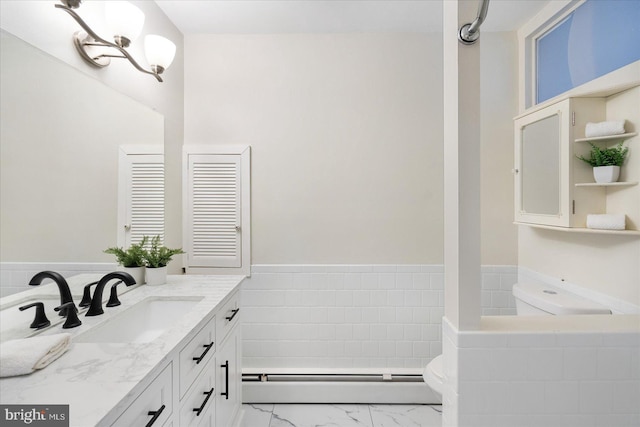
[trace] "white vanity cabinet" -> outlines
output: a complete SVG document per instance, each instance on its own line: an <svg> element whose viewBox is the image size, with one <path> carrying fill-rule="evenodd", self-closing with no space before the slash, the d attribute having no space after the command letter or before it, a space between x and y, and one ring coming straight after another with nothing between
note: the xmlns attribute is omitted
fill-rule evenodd
<svg viewBox="0 0 640 427"><path fill-rule="evenodd" d="M169 363L152 382L134 401L111 426L118 427L128 427L136 425L145 426L163 426L165 423L170 425L173 411L172 363Z"/></svg>
<svg viewBox="0 0 640 427"><path fill-rule="evenodd" d="M228 296L222 306L216 310L213 316L187 343L183 345L164 369L111 426L117 427L144 426L231 427L237 424L242 401L241 392L241 346L239 321L240 311L239 291L237 290Z"/></svg>
<svg viewBox="0 0 640 427"><path fill-rule="evenodd" d="M122 297L121 306L111 307L101 316L82 318L83 324L77 328L62 330L62 325L42 331L43 334L70 333L73 345L49 367L30 374L0 379L0 403L20 405L46 405L52 402L62 402L69 405L70 427L120 427L143 426L168 427L237 427L241 413L241 386L240 291L245 275L188 275L167 275L167 283L161 286L136 286ZM134 326L129 313L139 313L141 318L150 314L158 322L165 314L174 321L146 324L133 341L128 334L93 334L105 326L117 331L123 323ZM12 307L29 299L38 300L60 294L57 285L51 283L0 299L0 307ZM81 294L86 284L100 279L101 275L83 275L68 280L73 295ZM161 304L149 304L156 301L166 302Z"/></svg>
<svg viewBox="0 0 640 427"><path fill-rule="evenodd" d="M241 339L239 323L240 307L239 294L235 294L222 309L217 318L217 326L216 333L221 339L219 348L216 354L216 391L216 426L234 426L233 420L237 418L240 411L242 402L241 347Z"/></svg>

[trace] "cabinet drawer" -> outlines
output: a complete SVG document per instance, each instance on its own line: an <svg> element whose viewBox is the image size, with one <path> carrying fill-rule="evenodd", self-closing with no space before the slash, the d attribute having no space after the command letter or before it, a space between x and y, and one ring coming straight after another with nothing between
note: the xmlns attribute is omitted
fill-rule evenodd
<svg viewBox="0 0 640 427"><path fill-rule="evenodd" d="M216 335L216 318L214 317L208 324L204 326L188 344L180 351L179 360L180 384L180 399L186 394L192 384L211 358L216 349L215 339Z"/></svg>
<svg viewBox="0 0 640 427"><path fill-rule="evenodd" d="M217 313L216 318L216 335L218 338L219 343L221 343L232 328L238 323L240 315L240 309L239 292L236 291Z"/></svg>
<svg viewBox="0 0 640 427"><path fill-rule="evenodd" d="M124 427L137 426L148 426L153 419L152 426L162 426L170 417L172 413L172 364L170 363L136 399L123 413L112 426Z"/></svg>
<svg viewBox="0 0 640 427"><path fill-rule="evenodd" d="M180 418L180 426L197 426L201 425L214 414L215 408L215 397L216 390L214 390L215 382L215 375L214 362L207 364L203 374L195 383L181 403Z"/></svg>

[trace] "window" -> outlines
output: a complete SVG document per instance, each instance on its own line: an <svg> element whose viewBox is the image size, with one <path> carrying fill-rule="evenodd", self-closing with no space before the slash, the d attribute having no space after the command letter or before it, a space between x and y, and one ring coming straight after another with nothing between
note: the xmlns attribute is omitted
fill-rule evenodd
<svg viewBox="0 0 640 427"><path fill-rule="evenodd" d="M587 0L563 20L537 39L537 59L536 64L537 90L536 99L539 103L640 59L640 1L605 1Z"/></svg>
<svg viewBox="0 0 640 427"><path fill-rule="evenodd" d="M600 77L616 74L618 81L632 79L628 74L637 74L636 68L640 58L640 1L614 0L564 0L566 1L550 2L540 13L519 30L521 71L521 109L525 109L570 91L595 80L601 81Z"/></svg>

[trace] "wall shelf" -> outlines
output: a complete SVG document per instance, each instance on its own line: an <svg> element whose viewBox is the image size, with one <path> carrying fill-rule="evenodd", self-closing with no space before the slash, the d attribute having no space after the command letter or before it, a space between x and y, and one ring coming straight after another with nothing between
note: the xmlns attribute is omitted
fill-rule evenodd
<svg viewBox="0 0 640 427"><path fill-rule="evenodd" d="M543 229L573 233L594 234L605 234L623 236L640 236L640 230L611 230L595 229L575 227L564 227L550 226L537 224L518 222L514 222L515 225L520 225Z"/></svg>
<svg viewBox="0 0 640 427"><path fill-rule="evenodd" d="M588 142L604 142L613 141L621 139L625 140L637 135L637 131L632 133L629 133L603 136L599 137L592 137L575 139L575 143Z"/></svg>
<svg viewBox="0 0 640 427"><path fill-rule="evenodd" d="M613 182L611 183L575 183L576 188L577 187L618 187L633 186L638 185L638 182Z"/></svg>

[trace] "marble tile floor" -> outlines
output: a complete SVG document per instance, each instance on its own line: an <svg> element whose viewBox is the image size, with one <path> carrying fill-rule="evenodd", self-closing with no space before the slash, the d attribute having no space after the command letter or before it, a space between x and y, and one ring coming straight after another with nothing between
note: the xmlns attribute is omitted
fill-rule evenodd
<svg viewBox="0 0 640 427"><path fill-rule="evenodd" d="M245 411L241 427L402 427L441 427L441 405L385 405L363 404L243 404L243 410Z"/></svg>

